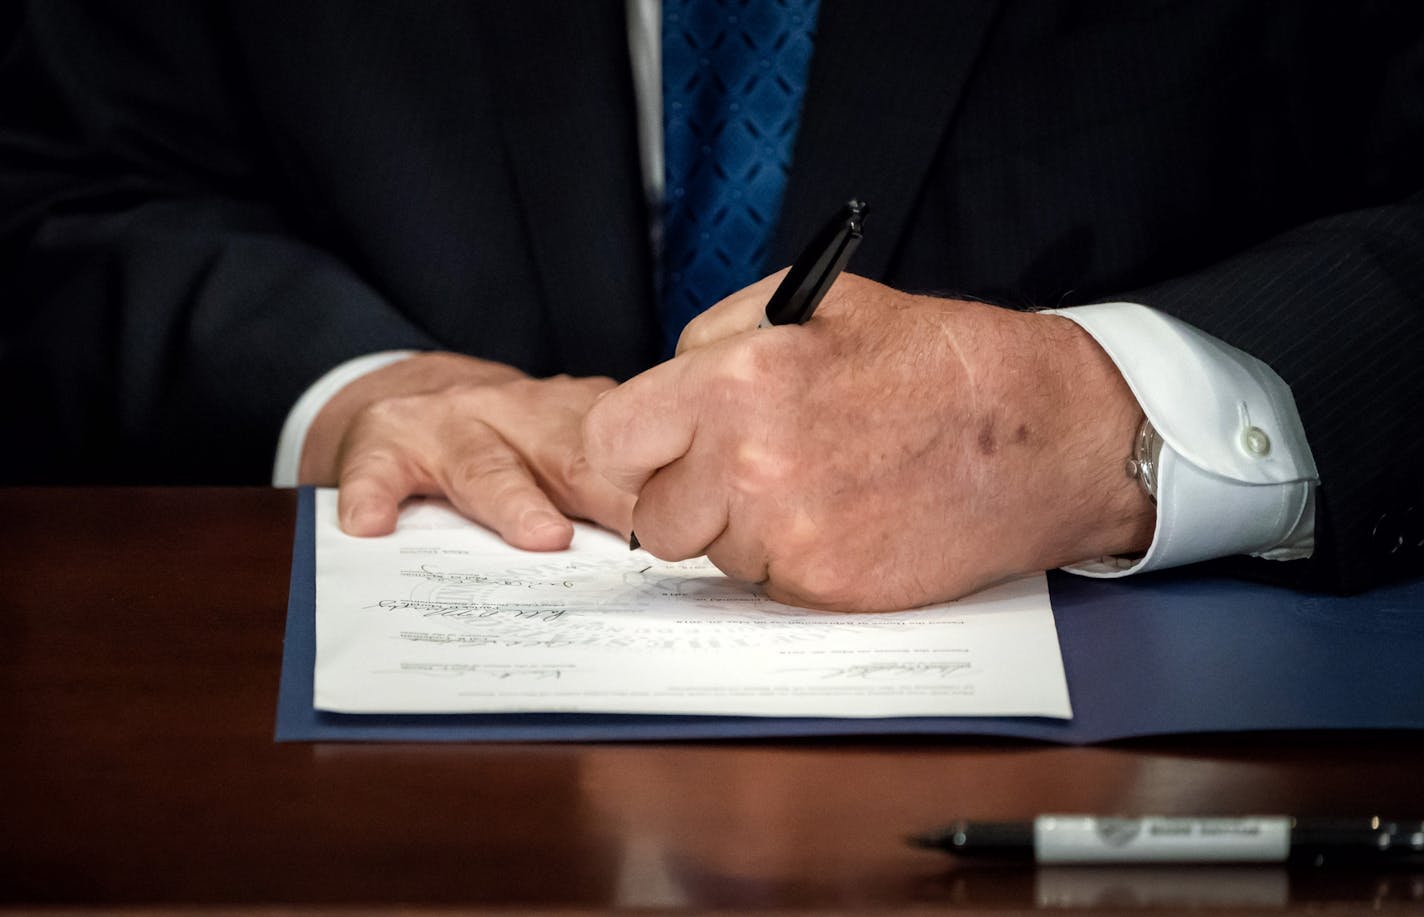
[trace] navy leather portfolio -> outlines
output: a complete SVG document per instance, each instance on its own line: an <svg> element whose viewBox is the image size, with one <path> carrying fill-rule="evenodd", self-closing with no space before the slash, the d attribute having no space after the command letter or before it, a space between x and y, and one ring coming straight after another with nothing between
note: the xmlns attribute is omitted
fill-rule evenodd
<svg viewBox="0 0 1424 917"><path fill-rule="evenodd" d="M315 637L314 493L306 488L300 494L276 730L278 741L626 741L869 735L996 735L1078 744L1150 735L1245 731L1424 728L1424 580L1394 585L1349 598L1309 594L1184 571L1105 582L1050 572L1050 591L1074 714L1070 721L1036 718L934 717L864 719L572 714L369 715L327 713L312 708Z"/></svg>

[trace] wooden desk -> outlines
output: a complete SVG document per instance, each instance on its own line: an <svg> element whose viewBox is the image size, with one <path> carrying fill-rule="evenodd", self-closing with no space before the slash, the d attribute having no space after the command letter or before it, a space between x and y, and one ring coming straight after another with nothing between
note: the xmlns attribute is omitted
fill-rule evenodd
<svg viewBox="0 0 1424 917"><path fill-rule="evenodd" d="M1019 818L1046 811L1198 813L1417 813L1424 809L1424 738L1419 735L1310 735L1158 741L1076 749L976 740L647 745L277 745L272 740L295 501L292 493L258 489L10 489L0 495L0 903L15 908L38 905L112 907L462 905L603 909L615 906L726 908L1030 908L1037 901L1289 908L1424 907L1424 872L1328 873L1269 869L1039 873L1027 868L956 868L948 858L907 848L899 838L952 817Z"/></svg>

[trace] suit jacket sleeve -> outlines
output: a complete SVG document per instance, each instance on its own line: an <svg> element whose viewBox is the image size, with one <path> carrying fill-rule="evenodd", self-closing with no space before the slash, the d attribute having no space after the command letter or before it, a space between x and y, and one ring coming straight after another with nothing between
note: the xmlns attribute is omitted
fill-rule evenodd
<svg viewBox="0 0 1424 917"><path fill-rule="evenodd" d="M1315 31L1332 36L1326 46L1298 56L1298 82L1312 89L1280 94L1280 106L1293 108L1296 140L1322 162L1314 178L1283 189L1284 210L1297 209L1296 225L1230 256L1137 290L1131 297L1177 315L1267 362L1291 386L1322 481L1317 494L1317 553L1310 561L1284 563L1229 561L1259 576L1295 584L1355 591L1381 581L1424 573L1424 358L1424 111L1424 16L1416 3L1368 3L1349 8L1315 10ZM1270 171L1270 158L1253 157L1245 135L1241 161ZM1258 171L1257 183L1272 182L1266 171Z"/></svg>
<svg viewBox="0 0 1424 917"><path fill-rule="evenodd" d="M1424 97L1424 19L1416 3L1366 3L1286 12L1301 15L1296 31L1302 49L1285 73L1294 73L1294 90L1285 82L1273 97L1282 114L1263 110L1257 118L1292 125L1294 145L1308 152L1296 158L1318 163L1310 173L1280 167L1254 149L1250 128L1234 139L1240 146L1238 175L1247 196L1254 187L1275 185L1280 215L1296 224L1224 258L1139 288L1125 296L1170 312L1267 362L1291 386L1318 469L1316 556L1305 562L1230 561L1226 564L1278 582L1355 591L1381 581L1424 573L1424 413ZM1230 225L1200 230L1230 234Z"/></svg>
<svg viewBox="0 0 1424 917"><path fill-rule="evenodd" d="M1416 193L1395 204L1352 211L1316 220L1208 268L1137 291L1126 297L1173 313L1267 362L1290 384L1323 482L1317 494L1317 555L1309 562L1253 565L1256 574L1279 580L1355 591L1382 580L1424 572L1424 423L1420 423L1424 381L1424 195Z"/></svg>
<svg viewBox="0 0 1424 917"><path fill-rule="evenodd" d="M43 3L29 9L19 45L8 63L4 83L24 90L6 93L0 107L0 388L4 429L24 431L25 449L8 449L0 460L0 480L263 481L283 417L305 386L341 360L379 348L430 348L436 343L334 253L307 242L305 228L264 194L262 140L236 126L253 117L229 85L223 42L210 5Z"/></svg>

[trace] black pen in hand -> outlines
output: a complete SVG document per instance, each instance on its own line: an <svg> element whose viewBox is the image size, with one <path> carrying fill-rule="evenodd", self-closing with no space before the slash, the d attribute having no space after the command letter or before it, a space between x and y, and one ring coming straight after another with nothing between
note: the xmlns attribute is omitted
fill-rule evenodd
<svg viewBox="0 0 1424 917"><path fill-rule="evenodd" d="M822 228L795 260L784 278L768 301L759 328L804 323L810 319L827 291L845 267L863 236L863 221L868 208L864 202L853 199L845 204ZM634 551L640 546L635 532L630 534L629 549Z"/></svg>
<svg viewBox="0 0 1424 917"><path fill-rule="evenodd" d="M863 222L868 206L857 199L846 203L817 234L795 260L766 305L764 317L759 327L805 323L811 318L825 294L845 267L863 236Z"/></svg>

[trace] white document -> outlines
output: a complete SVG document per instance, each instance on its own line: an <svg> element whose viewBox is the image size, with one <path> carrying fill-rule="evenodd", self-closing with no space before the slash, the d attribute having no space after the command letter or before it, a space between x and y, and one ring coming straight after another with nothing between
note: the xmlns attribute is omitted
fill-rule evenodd
<svg viewBox="0 0 1424 917"><path fill-rule="evenodd" d="M593 526L578 525L572 546L563 552L533 553L511 548L491 532L462 518L442 501L410 500L393 535L370 539L347 536L338 529L335 490L319 490L316 503L317 561L315 707L336 712L573 712L855 717L970 715L1071 717L1066 682L1044 577L1037 575L998 586L954 603L883 615L816 612L775 603L753 586L728 579L706 560L666 563Z"/></svg>

